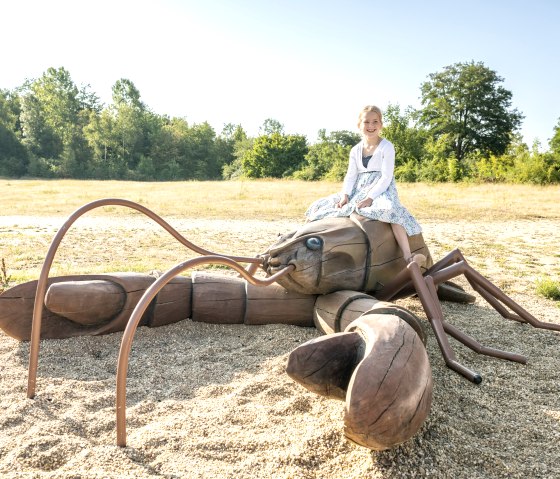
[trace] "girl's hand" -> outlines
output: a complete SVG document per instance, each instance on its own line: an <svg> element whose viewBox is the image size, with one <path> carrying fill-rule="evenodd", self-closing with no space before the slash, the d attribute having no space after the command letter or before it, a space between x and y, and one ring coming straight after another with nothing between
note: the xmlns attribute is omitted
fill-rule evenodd
<svg viewBox="0 0 560 479"><path fill-rule="evenodd" d="M365 208L371 206L372 202L373 202L372 198L366 197L368 198L366 198L358 203L357 202L357 207L360 208Z"/></svg>
<svg viewBox="0 0 560 479"><path fill-rule="evenodd" d="M344 196L336 205L337 208L341 208L348 203L348 195L345 194Z"/></svg>

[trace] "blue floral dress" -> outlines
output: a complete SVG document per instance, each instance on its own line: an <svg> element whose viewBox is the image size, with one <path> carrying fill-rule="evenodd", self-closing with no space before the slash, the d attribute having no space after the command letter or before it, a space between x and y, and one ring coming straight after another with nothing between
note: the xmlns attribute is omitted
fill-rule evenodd
<svg viewBox="0 0 560 479"><path fill-rule="evenodd" d="M371 206L364 208L358 208L356 204L367 197L367 193L370 189L381 177L381 171L366 171L358 174L347 204L340 208L336 206L341 199L341 194L337 193L320 199L311 204L305 214L310 222L328 217L348 217L354 212L370 219L403 226L409 236L415 235L422 232L421 226L405 207L400 203L394 177L385 191L373 199Z"/></svg>

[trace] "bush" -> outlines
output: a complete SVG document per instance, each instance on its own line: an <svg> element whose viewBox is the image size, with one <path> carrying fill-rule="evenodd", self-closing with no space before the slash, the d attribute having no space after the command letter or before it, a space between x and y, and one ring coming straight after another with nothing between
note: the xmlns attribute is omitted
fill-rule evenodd
<svg viewBox="0 0 560 479"><path fill-rule="evenodd" d="M551 299L556 301L560 301L560 281L555 281L549 278L543 278L537 281L536 285L536 289L537 293L546 298Z"/></svg>
<svg viewBox="0 0 560 479"><path fill-rule="evenodd" d="M394 175L397 181L408 182L416 182L418 178L418 163L414 160L408 160L407 162L396 167Z"/></svg>

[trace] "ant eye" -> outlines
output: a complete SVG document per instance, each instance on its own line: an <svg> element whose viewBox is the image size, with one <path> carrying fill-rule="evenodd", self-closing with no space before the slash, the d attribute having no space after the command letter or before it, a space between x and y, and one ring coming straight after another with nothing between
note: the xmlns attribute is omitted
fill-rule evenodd
<svg viewBox="0 0 560 479"><path fill-rule="evenodd" d="M322 241L320 238L316 237L309 237L305 242L306 247L311 250L315 251L320 249L322 246Z"/></svg>

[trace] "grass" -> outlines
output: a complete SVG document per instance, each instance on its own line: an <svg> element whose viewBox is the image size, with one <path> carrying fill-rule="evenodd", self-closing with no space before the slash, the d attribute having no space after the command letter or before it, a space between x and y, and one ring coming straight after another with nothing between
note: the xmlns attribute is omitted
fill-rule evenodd
<svg viewBox="0 0 560 479"><path fill-rule="evenodd" d="M199 217L211 219L301 219L304 211L313 200L339 190L342 184L331 182L307 182L288 180L231 181L225 182L129 182L107 181L51 180L14 180L0 179L0 189L2 193L2 210L4 215L61 216L66 217L78 208L89 202L103 198L123 198L144 205L163 217ZM507 185L501 184L494 185L401 183L398 188L402 202L421 220L461 221L560 218L560 186ZM121 207L105 207L89 214L119 216L131 215L132 211Z"/></svg>
<svg viewBox="0 0 560 479"><path fill-rule="evenodd" d="M541 279L536 282L536 290L538 294L546 298L557 301L560 301L560 281L556 281L550 278L546 277Z"/></svg>
<svg viewBox="0 0 560 479"><path fill-rule="evenodd" d="M1 259L0 268L0 293L2 292L9 287L11 280L11 276L8 276L7 270L4 257Z"/></svg>
<svg viewBox="0 0 560 479"><path fill-rule="evenodd" d="M0 188L3 192L3 214L18 215L66 216L85 204L103 198L121 198L142 204L161 216L174 217L202 217L210 219L224 219L228 218L249 219L293 218L302 216L306 205L317 198L336 191L340 185L325 182L309 184L293 181L177 182L154 183L106 181L49 180L0 180ZM107 206L90 214L118 216L129 215L133 211L120 207Z"/></svg>

